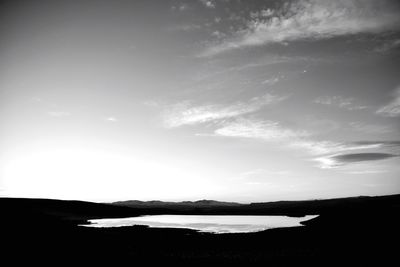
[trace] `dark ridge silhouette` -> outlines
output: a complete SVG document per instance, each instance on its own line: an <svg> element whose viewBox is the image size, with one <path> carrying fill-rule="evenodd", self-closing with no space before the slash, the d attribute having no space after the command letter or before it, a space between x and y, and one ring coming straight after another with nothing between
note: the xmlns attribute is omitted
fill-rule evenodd
<svg viewBox="0 0 400 267"><path fill-rule="evenodd" d="M136 200L113 202L112 205L124 207L128 207L144 211L148 214L160 214L164 213L173 214L218 214L225 215L229 214L234 215L278 215L301 216L313 214L319 214L329 212L339 212L368 209L377 209L380 207L388 205L392 206L395 205L400 208L400 195L390 195L388 196L379 196L373 197L365 196L331 199L321 200L289 201L264 202L256 203L244 204L232 202L221 202L212 200L208 200L176 202L148 201L140 201Z"/></svg>
<svg viewBox="0 0 400 267"><path fill-rule="evenodd" d="M189 202L169 204L167 210L163 202L139 203L130 202L141 208L97 203L43 199L28 199L0 198L1 213L0 228L3 246L2 261L11 265L46 265L57 266L63 264L74 266L79 265L111 264L115 266L120 264L138 266L157 264L167 264L191 266L228 265L251 266L255 265L274 266L386 266L397 260L398 250L396 244L400 237L399 220L400 195L374 197L363 197L323 200L295 201L283 201L266 203L238 204L228 206L211 201ZM90 228L78 226L88 219L135 216L142 214L149 214L166 211L187 214L226 214L230 211L237 214L284 214L293 216L305 214L320 214L320 216L304 223L304 227L273 229L255 233L225 234L200 233L192 230L151 228L140 226L109 228Z"/></svg>
<svg viewBox="0 0 400 267"><path fill-rule="evenodd" d="M167 206L237 206L246 205L234 202L224 202L212 200L207 200L203 199L205 200L192 201L172 202L156 201L158 200L149 201L131 200L125 201L121 201L110 203L114 205L133 207L150 206L158 207Z"/></svg>

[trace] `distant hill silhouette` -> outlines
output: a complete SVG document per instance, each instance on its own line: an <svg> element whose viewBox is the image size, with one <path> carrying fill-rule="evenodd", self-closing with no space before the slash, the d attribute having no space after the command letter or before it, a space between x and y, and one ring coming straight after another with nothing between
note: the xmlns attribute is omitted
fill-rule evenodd
<svg viewBox="0 0 400 267"><path fill-rule="evenodd" d="M242 204L234 202L224 202L212 200L203 200L193 201L171 202L167 202L155 200L151 201L129 200L127 201L123 201L113 202L110 204L121 206L135 207L150 206L154 207L171 206L241 206L246 204Z"/></svg>
<svg viewBox="0 0 400 267"><path fill-rule="evenodd" d="M338 211L342 212L346 211L366 209L378 209L383 206L396 206L400 208L400 195L390 195L388 196L374 196L376 197L364 196L343 198L315 200L293 201L287 201L265 202L245 204L230 202L223 202L212 200L186 201L182 202L146 201L131 200L127 201L113 202L112 205L133 208L141 210L145 209L148 214L161 213L165 213L180 214L185 213L208 214L264 215L302 215L317 214Z"/></svg>

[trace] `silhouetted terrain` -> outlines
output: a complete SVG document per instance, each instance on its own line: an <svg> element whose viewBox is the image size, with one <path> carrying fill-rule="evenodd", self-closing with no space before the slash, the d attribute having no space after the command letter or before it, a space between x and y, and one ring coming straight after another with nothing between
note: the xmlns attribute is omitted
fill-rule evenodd
<svg viewBox="0 0 400 267"><path fill-rule="evenodd" d="M400 209L400 195L392 195L388 196L370 197L366 196L320 200L292 201L284 201L244 204L229 202L223 202L208 200L176 202L149 201L145 202L136 200L122 201L111 203L113 205L124 207L128 207L144 211L150 214L215 214L248 215L285 215L300 216L314 214L319 214L329 212L350 212L353 210L358 211L366 209L379 209L383 207L397 205Z"/></svg>
<svg viewBox="0 0 400 267"><path fill-rule="evenodd" d="M117 264L122 263L126 266L141 266L152 263L193 265L226 264L277 266L311 265L316 266L385 266L397 259L397 243L400 237L399 222L400 195L388 196L306 201L289 201L243 205L230 204L208 201L177 203L153 203L140 202L101 204L77 201L1 198L0 203L2 214L1 220L2 254L2 262L9 262L13 265L22 264L50 264L56 266L63 264L87 265L102 264ZM115 228L89 228L76 226L89 219L134 216L141 214L163 214L166 210L170 214L285 214L294 216L306 214L320 214L320 216L305 223L305 227L274 229L256 233L236 234L211 234L182 229L164 229L139 226Z"/></svg>

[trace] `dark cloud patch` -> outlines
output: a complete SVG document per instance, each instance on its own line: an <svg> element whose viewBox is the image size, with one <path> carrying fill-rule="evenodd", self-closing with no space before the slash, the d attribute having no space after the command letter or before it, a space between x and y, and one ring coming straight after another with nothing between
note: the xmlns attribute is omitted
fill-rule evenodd
<svg viewBox="0 0 400 267"><path fill-rule="evenodd" d="M359 153L343 154L339 154L325 157L317 158L316 161L321 162L320 167L326 169L339 167L344 165L362 162L382 160L397 157L399 157L400 155L393 154L389 153L379 153L375 152L377 153Z"/></svg>
<svg viewBox="0 0 400 267"><path fill-rule="evenodd" d="M347 154L337 155L330 157L332 160L336 161L337 164L342 164L359 162L366 161L370 161L381 160L390 158L394 157L398 157L398 155L391 154L385 153L356 153L352 154Z"/></svg>

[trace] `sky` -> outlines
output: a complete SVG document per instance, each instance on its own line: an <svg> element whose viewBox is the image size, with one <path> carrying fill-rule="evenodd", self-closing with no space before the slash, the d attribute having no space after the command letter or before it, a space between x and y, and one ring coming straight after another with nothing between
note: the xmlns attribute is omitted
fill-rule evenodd
<svg viewBox="0 0 400 267"><path fill-rule="evenodd" d="M110 201L132 199L173 201L207 199L243 202L332 198L365 195L400 194L400 2L396 0L283 0L258 1L254 0L179 0L17 1L0 2L0 160L0 195L8 197L75 199L95 201Z"/></svg>

